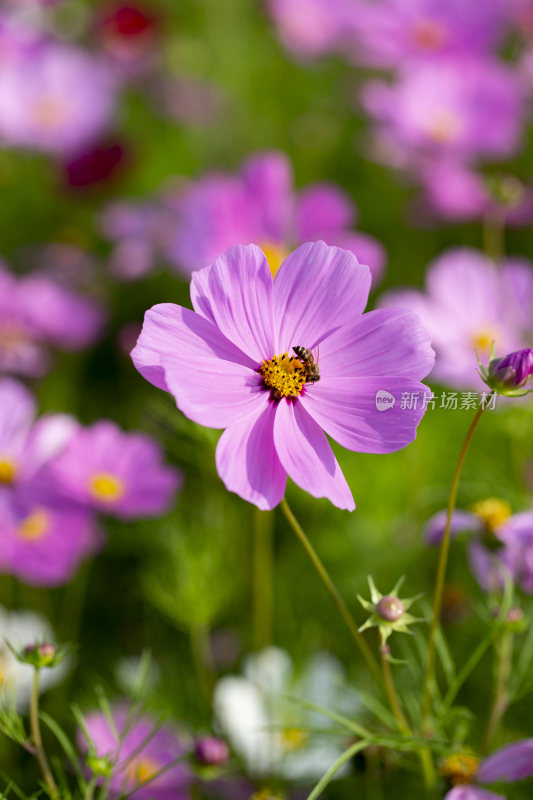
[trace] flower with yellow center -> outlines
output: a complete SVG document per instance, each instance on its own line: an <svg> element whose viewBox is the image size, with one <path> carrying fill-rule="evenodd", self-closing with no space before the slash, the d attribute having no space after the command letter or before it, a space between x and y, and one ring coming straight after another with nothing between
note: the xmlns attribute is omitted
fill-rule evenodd
<svg viewBox="0 0 533 800"><path fill-rule="evenodd" d="M51 94L41 96L35 103L33 107L33 115L34 119L39 126L47 130L53 130L58 128L64 121L66 117L66 112L65 105L61 98Z"/></svg>
<svg viewBox="0 0 533 800"><path fill-rule="evenodd" d="M34 541L42 539L48 532L50 525L50 517L47 511L40 508L27 515L19 525L17 531L20 538L30 541Z"/></svg>
<svg viewBox="0 0 533 800"><path fill-rule="evenodd" d="M121 499L124 494L124 484L119 478L109 473L97 473L90 478L89 487L92 497L101 502L111 504Z"/></svg>
<svg viewBox="0 0 533 800"><path fill-rule="evenodd" d="M493 344L496 341L498 333L493 329L489 328L482 328L472 334L472 343L476 351L489 354Z"/></svg>
<svg viewBox="0 0 533 800"><path fill-rule="evenodd" d="M499 529L512 514L512 510L510 506L506 501L496 498L488 498L474 504L470 510L481 518L488 532L493 533Z"/></svg>
<svg viewBox="0 0 533 800"><path fill-rule="evenodd" d="M447 109L441 109L433 114L429 120L428 129L429 134L432 139L439 143L444 144L450 143L456 139L460 129L460 122L458 118L454 113Z"/></svg>
<svg viewBox="0 0 533 800"><path fill-rule="evenodd" d="M448 757L441 763L440 768L441 775L448 780L453 785L462 785L471 783L476 774L480 761L480 759L470 754L461 753L463 754L454 754Z"/></svg>
<svg viewBox="0 0 533 800"><path fill-rule="evenodd" d="M415 44L422 49L429 52L434 51L440 48L445 44L447 37L447 32L445 27L435 20L422 18L415 21L412 30L412 38Z"/></svg>
<svg viewBox="0 0 533 800"><path fill-rule="evenodd" d="M268 264L273 278L275 277L281 265L288 255L288 250L282 246L272 242L264 242L260 246L267 259Z"/></svg>
<svg viewBox="0 0 533 800"><path fill-rule="evenodd" d="M142 757L133 761L126 770L129 780L136 785L140 785L154 778L161 768L161 765L156 762L152 759L147 757Z"/></svg>
<svg viewBox="0 0 533 800"><path fill-rule="evenodd" d="M300 360L295 356L291 356L287 353L274 356L267 361L264 361L259 371L263 379L263 384L266 389L270 390L270 396L272 401L278 401L282 399L291 397L295 398L301 394L306 380L306 371Z"/></svg>
<svg viewBox="0 0 533 800"><path fill-rule="evenodd" d="M9 485L13 483L15 479L17 470L16 471L16 466L12 460L7 458L0 458L0 484Z"/></svg>
<svg viewBox="0 0 533 800"><path fill-rule="evenodd" d="M283 746L287 750L297 750L305 746L309 740L309 735L307 731L297 727L290 727L283 730L281 737Z"/></svg>

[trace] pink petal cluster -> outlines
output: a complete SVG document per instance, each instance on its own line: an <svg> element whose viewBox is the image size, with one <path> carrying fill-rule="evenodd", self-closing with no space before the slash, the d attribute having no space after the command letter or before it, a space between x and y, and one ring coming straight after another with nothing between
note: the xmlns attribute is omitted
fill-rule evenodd
<svg viewBox="0 0 533 800"><path fill-rule="evenodd" d="M187 800L190 795L190 786L193 776L186 763L176 763L187 755L186 742L169 724L158 726L155 719L147 715L135 716L127 706L117 704L112 708L113 723L99 710L84 717L84 729L78 732L78 742L81 749L90 753L91 757L106 758L113 764L112 775L109 784L110 795L115 798L131 792L139 800Z"/></svg>
<svg viewBox="0 0 533 800"><path fill-rule="evenodd" d="M0 263L0 371L35 376L40 376L46 372L49 364L49 349L75 350L85 347L95 341L101 331L104 319L104 312L100 305L90 298L57 282L43 272L38 272L18 278Z"/></svg>
<svg viewBox="0 0 533 800"><path fill-rule="evenodd" d="M156 305L146 313L143 329L131 358L142 376L158 387L172 393L180 410L197 424L225 429L218 443L216 455L217 469L227 488L263 509L275 507L284 496L287 476L314 497L326 497L339 508L354 509L353 497L326 437L325 433L347 448L361 452L388 453L406 446L414 439L423 409L402 409L399 401L379 411L377 397L382 392L396 400L404 392L430 392L420 381L432 367L434 355L427 336L415 315L407 311L385 309L363 314L371 282L369 269L359 264L353 253L320 242L304 244L288 256L273 279L266 257L258 246L234 246L217 258L213 265L193 273L191 284L193 311L170 303ZM295 345L317 353L320 379L294 388ZM294 383L286 395L275 381L285 379ZM270 367L277 378L268 378Z"/></svg>
<svg viewBox="0 0 533 800"><path fill-rule="evenodd" d="M433 379L458 389L486 388L478 372L477 352L484 363L489 360L493 341L497 353L511 352L525 347L533 335L532 319L533 307L533 265L525 259L508 258L500 268L480 252L467 248L456 248L447 251L430 264L426 274L426 287L424 291L409 289L392 290L380 298L380 304L385 307L400 306L410 308L417 314L428 331L437 354Z"/></svg>
<svg viewBox="0 0 533 800"><path fill-rule="evenodd" d="M71 579L81 563L99 549L102 539L98 529L96 511L103 511L131 519L163 512L170 506L181 481L178 471L163 465L160 447L147 436L123 432L111 423L97 423L93 428L84 429L71 417L59 414L47 415L36 419L36 403L30 392L21 384L9 378L0 379L0 570L15 575L26 583L49 586L61 584Z"/></svg>

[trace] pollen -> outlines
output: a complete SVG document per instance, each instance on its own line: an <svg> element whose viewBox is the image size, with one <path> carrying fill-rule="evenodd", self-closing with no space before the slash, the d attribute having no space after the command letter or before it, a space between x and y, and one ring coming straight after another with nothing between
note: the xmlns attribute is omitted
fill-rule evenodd
<svg viewBox="0 0 533 800"><path fill-rule="evenodd" d="M15 465L11 460L7 459L0 459L0 484L8 485L13 483L15 479L16 475L16 469Z"/></svg>
<svg viewBox="0 0 533 800"><path fill-rule="evenodd" d="M510 506L506 501L496 498L488 498L474 504L470 510L481 518L488 532L493 533L499 529L512 514L512 510Z"/></svg>
<svg viewBox="0 0 533 800"><path fill-rule="evenodd" d="M429 19L418 19L414 24L412 32L413 41L422 49L428 51L434 51L440 48L445 44L447 37L447 31L440 23L435 20Z"/></svg>
<svg viewBox="0 0 533 800"><path fill-rule="evenodd" d="M44 129L51 131L56 129L64 122L66 115L66 111L64 103L62 99L51 94L39 97L35 103L33 109L33 116L36 123Z"/></svg>
<svg viewBox="0 0 533 800"><path fill-rule="evenodd" d="M440 765L440 771L442 776L450 781L452 785L470 784L476 773L481 759L469 754L455 754L446 758Z"/></svg>
<svg viewBox="0 0 533 800"><path fill-rule="evenodd" d="M309 739L309 735L305 730L295 727L287 728L282 732L282 739L284 747L288 750L297 750L305 746Z"/></svg>
<svg viewBox="0 0 533 800"><path fill-rule="evenodd" d="M127 771L128 777L133 784L142 784L152 779L161 768L161 766L153 760L149 758L139 758L129 765Z"/></svg>
<svg viewBox="0 0 533 800"><path fill-rule="evenodd" d="M270 391L271 400L276 402L284 398L295 398L301 394L306 380L306 374L305 369L301 361L296 356L291 356L287 353L274 356L267 361L264 361L259 371L263 379L264 388Z"/></svg>
<svg viewBox="0 0 533 800"><path fill-rule="evenodd" d="M493 343L496 339L497 335L495 331L487 328L476 331L472 337L472 342L475 349L483 353L489 353Z"/></svg>
<svg viewBox="0 0 533 800"><path fill-rule="evenodd" d="M122 481L117 477L109 473L98 473L91 477L89 486L91 494L95 499L105 503L112 503L120 499L124 493L124 486Z"/></svg>
<svg viewBox="0 0 533 800"><path fill-rule="evenodd" d="M273 279L275 277L281 265L289 253L284 247L272 242L263 242L260 246L267 259Z"/></svg>
<svg viewBox="0 0 533 800"><path fill-rule="evenodd" d="M18 527L18 533L21 538L30 541L36 541L44 537L49 530L50 522L49 514L43 509L37 509L25 518Z"/></svg>
<svg viewBox="0 0 533 800"><path fill-rule="evenodd" d="M459 120L455 114L447 109L441 109L433 115L429 122L429 134L436 142L444 144L454 141L459 133L460 125Z"/></svg>

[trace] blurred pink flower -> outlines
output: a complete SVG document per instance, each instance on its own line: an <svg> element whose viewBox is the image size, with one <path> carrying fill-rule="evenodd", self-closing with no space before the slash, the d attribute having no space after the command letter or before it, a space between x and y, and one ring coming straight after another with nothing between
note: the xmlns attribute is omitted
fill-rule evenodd
<svg viewBox="0 0 533 800"><path fill-rule="evenodd" d="M52 347L64 350L76 350L87 346L95 340L100 332L104 318L103 309L92 299L61 285L44 274L38 272L18 278L0 264L0 372L9 372L35 376L40 376L47 371L49 361L48 348Z"/></svg>
<svg viewBox="0 0 533 800"><path fill-rule="evenodd" d="M312 58L331 52L347 52L352 42L350 35L350 24L353 14L353 0L268 0L269 11L277 27L279 36L285 47L301 58Z"/></svg>
<svg viewBox="0 0 533 800"><path fill-rule="evenodd" d="M159 444L145 434L134 432L124 432L115 423L103 420L87 428L80 428L54 463L53 473L59 488L67 498L71 498L87 508L93 508L124 519L130 519L157 515L169 510L182 483L182 477L178 469L163 464L163 451Z"/></svg>
<svg viewBox="0 0 533 800"><path fill-rule="evenodd" d="M446 794L445 800L506 800L503 796L481 788L478 784L509 783L514 783L533 775L533 739L522 739L499 749L483 760L480 764L475 774L473 783L465 785L457 785Z"/></svg>
<svg viewBox="0 0 533 800"><path fill-rule="evenodd" d="M525 259L508 258L500 269L482 253L466 247L447 251L429 265L426 277L426 291L411 289L392 290L380 298L380 306L410 308L418 315L430 336L437 355L432 378L459 389L486 388L478 372L476 349L482 360L487 361L494 341L497 352L511 352L526 346L533 337L532 315L533 311L533 265Z"/></svg>
<svg viewBox="0 0 533 800"><path fill-rule="evenodd" d="M158 726L155 720L147 715L140 717L130 713L126 706L115 705L112 710L113 725L100 710L84 716L84 730L78 732L78 742L81 749L88 753L91 758L107 758L113 764L112 775L109 785L111 797L116 797L131 793L139 800L188 800L192 775L187 765L178 762L187 755L186 742L170 725ZM156 775L161 770L163 774Z"/></svg>
<svg viewBox="0 0 533 800"><path fill-rule="evenodd" d="M0 135L8 145L43 151L62 157L77 151L96 139L109 124L115 107L117 89L116 80L105 63L96 57L72 46L48 40L28 50L23 50L3 64L0 70Z"/></svg>
<svg viewBox="0 0 533 800"><path fill-rule="evenodd" d="M420 381L432 367L434 355L416 316L402 310L380 310L363 315L370 286L370 271L349 252L317 242L304 244L285 259L274 279L264 253L255 245L231 247L210 266L192 274L191 297L195 312L170 303L156 305L146 313L143 330L131 357L137 369L150 382L174 395L179 409L196 423L215 428L225 428L216 450L217 469L227 488L263 509L271 509L282 500L288 475L314 497L326 497L340 508L354 510L352 495L323 431L350 450L385 454L402 448L414 440L424 407L402 409L399 402L380 412L376 398L380 391L396 397L403 392L430 393ZM300 346L314 352L318 348L319 380L310 380L293 348Z"/></svg>
<svg viewBox="0 0 533 800"><path fill-rule="evenodd" d="M494 60L464 58L442 63L428 63L412 65L401 72L393 84L377 80L367 82L363 87L362 100L364 107L377 122L378 131L391 148L398 151L404 161L416 163L421 155L430 155L435 158L452 158L466 163L483 159L502 159L514 155L520 145L526 116L525 94L519 76L509 67Z"/></svg>
<svg viewBox="0 0 533 800"><path fill-rule="evenodd" d="M168 256L177 268L188 272L211 264L217 256L232 245L257 243L261 246L274 270L280 265L292 246L308 241L324 240L328 244L352 250L360 262L369 266L374 283L378 281L384 269L386 257L383 246L370 236L351 229L356 219L356 208L349 196L333 183L323 182L313 183L298 191L294 190L292 168L284 153L273 151L258 154L243 163L240 173L234 176L218 173L211 173L186 187L175 200L177 224L169 233Z"/></svg>

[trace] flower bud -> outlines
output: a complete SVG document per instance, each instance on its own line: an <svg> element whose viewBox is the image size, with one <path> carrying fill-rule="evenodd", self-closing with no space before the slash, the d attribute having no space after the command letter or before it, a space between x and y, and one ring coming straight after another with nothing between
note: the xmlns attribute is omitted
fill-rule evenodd
<svg viewBox="0 0 533 800"><path fill-rule="evenodd" d="M87 758L87 765L94 776L107 778L111 776L114 766L111 760L105 756L98 756L94 755Z"/></svg>
<svg viewBox="0 0 533 800"><path fill-rule="evenodd" d="M484 372L484 379L488 386L499 394L510 395L517 392L525 386L529 378L533 373L533 349L527 348L525 349L513 352L503 357L497 358L492 358L489 362L488 367Z"/></svg>
<svg viewBox="0 0 533 800"><path fill-rule="evenodd" d="M399 598L388 595L381 597L376 607L377 612L381 618L388 622L394 622L398 620L403 616L405 609L403 602Z"/></svg>
<svg viewBox="0 0 533 800"><path fill-rule="evenodd" d="M19 656L19 660L29 664L38 669L45 667L54 666L57 661L57 649L55 645L46 642L39 644L32 644L25 646Z"/></svg>
<svg viewBox="0 0 533 800"><path fill-rule="evenodd" d="M225 741L214 737L202 737L196 741L195 750L195 759L201 764L207 766L219 766L227 762L229 758L229 748Z"/></svg>

